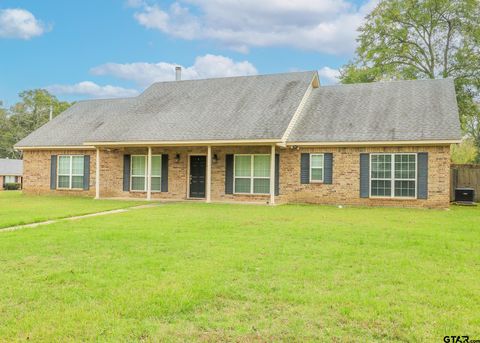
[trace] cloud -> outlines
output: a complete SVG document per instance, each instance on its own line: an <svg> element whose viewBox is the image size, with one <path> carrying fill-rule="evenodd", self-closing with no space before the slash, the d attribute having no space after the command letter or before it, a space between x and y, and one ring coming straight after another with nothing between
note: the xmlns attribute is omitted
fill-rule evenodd
<svg viewBox="0 0 480 343"><path fill-rule="evenodd" d="M142 87L146 87L155 82L162 81L171 81L175 79L175 67L180 65L166 62L152 63L139 62L127 64L109 63L92 68L90 72L94 75L101 76L110 75L122 79L132 81ZM182 66L182 79L198 79L222 77L252 75L258 74L257 69L248 61L237 62L227 57L216 55L207 54L207 55L197 57L193 65L188 67Z"/></svg>
<svg viewBox="0 0 480 343"><path fill-rule="evenodd" d="M340 71L337 69L333 69L329 67L324 67L319 70L318 71L321 83L322 84L334 84L339 83L339 81Z"/></svg>
<svg viewBox="0 0 480 343"><path fill-rule="evenodd" d="M154 63L138 62L128 64L110 63L104 64L93 68L89 71L94 75L101 76L112 76L117 78L134 82L141 88L145 88L158 81L171 81L175 79L175 68L178 64L164 62ZM197 79L232 76L253 75L258 73L255 67L247 61L237 62L227 57L207 54L196 58L192 66L182 68L182 79ZM51 93L59 95L74 95L85 96L93 98L107 98L128 97L137 96L140 92L138 89L126 88L110 85L101 86L91 81L84 81L74 84L57 84L46 87Z"/></svg>
<svg viewBox="0 0 480 343"><path fill-rule="evenodd" d="M14 38L27 40L34 37L39 36L49 30L41 21L37 20L31 12L23 9L0 9L0 38Z"/></svg>
<svg viewBox="0 0 480 343"><path fill-rule="evenodd" d="M298 0L294 1L284 0L246 0L242 1L234 0L179 0L165 9L156 4L150 5L146 3L140 6L134 14L135 20L141 25L149 29L154 29L175 37L187 40L200 40L205 39L217 41L237 51L246 52L251 47L286 46L332 54L348 54L353 51L357 34L357 29L362 23L366 14L374 7L378 0L369 0L363 6L358 6L348 0Z"/></svg>
<svg viewBox="0 0 480 343"><path fill-rule="evenodd" d="M125 6L127 7L136 8L141 7L145 5L146 5L145 1L141 0L126 0L125 2Z"/></svg>
<svg viewBox="0 0 480 343"><path fill-rule="evenodd" d="M69 95L82 95L91 97L96 98L107 98L130 97L138 95L140 91L133 89L128 89L120 87L109 85L101 86L93 82L89 81L84 81L79 83L71 85L52 85L45 88L54 94Z"/></svg>

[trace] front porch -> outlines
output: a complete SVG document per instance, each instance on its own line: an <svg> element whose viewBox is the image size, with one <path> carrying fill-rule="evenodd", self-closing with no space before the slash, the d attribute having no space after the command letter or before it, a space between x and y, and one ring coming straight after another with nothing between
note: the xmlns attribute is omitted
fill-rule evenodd
<svg viewBox="0 0 480 343"><path fill-rule="evenodd" d="M279 186L279 159L276 145L214 145L180 146L95 146L95 198L117 198L171 201L190 200L209 202L237 202L260 203L274 205Z"/></svg>

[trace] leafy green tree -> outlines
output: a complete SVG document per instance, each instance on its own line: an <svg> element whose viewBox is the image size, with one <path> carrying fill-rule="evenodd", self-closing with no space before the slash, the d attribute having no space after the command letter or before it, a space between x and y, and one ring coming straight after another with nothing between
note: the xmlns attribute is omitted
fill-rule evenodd
<svg viewBox="0 0 480 343"><path fill-rule="evenodd" d="M10 158L15 156L11 154L13 151L13 149L8 147L10 144L10 138L11 132L9 119L7 115L7 109L3 108L3 104L0 100L0 157L8 157Z"/></svg>
<svg viewBox="0 0 480 343"><path fill-rule="evenodd" d="M0 157L19 158L21 154L13 149L13 145L44 124L49 120L50 114L50 109L52 109L52 117L55 117L70 107L72 103L61 101L44 89L36 89L34 90L28 90L24 91L19 94L21 100L7 110L0 108Z"/></svg>
<svg viewBox="0 0 480 343"><path fill-rule="evenodd" d="M451 151L452 153L452 162L458 164L467 164L474 163L478 154L477 149L472 139L465 139L459 144L452 145Z"/></svg>
<svg viewBox="0 0 480 343"><path fill-rule="evenodd" d="M480 1L476 0L382 0L366 18L365 22L359 29L359 36L355 59L341 69L341 83L371 82L381 80L440 78L455 78L455 83L462 127L465 133L473 139L476 146L480 148L480 108L477 102L480 97Z"/></svg>

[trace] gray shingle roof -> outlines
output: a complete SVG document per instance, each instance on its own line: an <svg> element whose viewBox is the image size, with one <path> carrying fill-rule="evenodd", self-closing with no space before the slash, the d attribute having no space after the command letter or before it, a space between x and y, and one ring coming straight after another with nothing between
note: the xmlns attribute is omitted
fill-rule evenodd
<svg viewBox="0 0 480 343"><path fill-rule="evenodd" d="M227 140L280 139L288 126L290 121L316 72L299 72L283 74L172 82L163 82L154 84L138 97L138 101L127 113L105 124L90 135L89 141L182 141Z"/></svg>
<svg viewBox="0 0 480 343"><path fill-rule="evenodd" d="M0 159L0 176L6 176L4 175L13 176L22 176L23 174L23 160L9 159Z"/></svg>
<svg viewBox="0 0 480 343"><path fill-rule="evenodd" d="M87 142L195 141L275 139L280 141L316 72L300 72L283 74L158 83L154 84L136 98L81 101L18 143L16 147L61 146L80 146ZM332 86L322 86L313 90L289 137L288 142L408 141L429 140L456 140L460 138L458 113L453 80L404 81Z"/></svg>
<svg viewBox="0 0 480 343"><path fill-rule="evenodd" d="M78 102L61 114L35 131L15 145L28 147L47 146L81 146L86 141L103 125L107 122L115 121L124 114L135 101L135 97L125 99L91 100Z"/></svg>
<svg viewBox="0 0 480 343"><path fill-rule="evenodd" d="M407 141L430 140L456 140L461 138L457 105L453 80L449 79L441 80L425 80L382 82L346 85L324 86L314 90L289 137L289 142L337 142L360 141Z"/></svg>
<svg viewBox="0 0 480 343"><path fill-rule="evenodd" d="M81 101L18 143L16 147L55 146L64 146L81 145L86 142L163 141L275 139L281 138L316 72L298 72L281 74L172 82L155 83L137 98L121 99Z"/></svg>

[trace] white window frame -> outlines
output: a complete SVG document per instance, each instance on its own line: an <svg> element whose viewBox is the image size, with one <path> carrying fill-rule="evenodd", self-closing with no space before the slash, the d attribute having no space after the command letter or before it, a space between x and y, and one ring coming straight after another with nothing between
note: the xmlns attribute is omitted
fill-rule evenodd
<svg viewBox="0 0 480 343"><path fill-rule="evenodd" d="M83 187L79 188L74 188L72 187L73 179L74 176L78 177L81 176L85 179L85 170L83 170L83 174L73 174L73 157L83 157L83 159L85 159L84 155L58 155L57 160L57 189L62 189L69 190L67 189L76 190L83 190ZM61 157L68 157L70 161L70 171L68 175L66 174L60 174L59 164L60 162ZM60 176L68 176L69 178L69 187L59 187L59 180Z"/></svg>
<svg viewBox="0 0 480 343"><path fill-rule="evenodd" d="M162 184L162 170L163 166L162 155L152 155L152 162L154 157L160 157L160 170L158 175L154 174L153 168L151 178L155 177L156 178L160 178L160 189L158 190L151 190L152 193L159 193L161 192ZM147 164L148 162L148 157L147 159Z"/></svg>
<svg viewBox="0 0 480 343"><path fill-rule="evenodd" d="M418 175L418 153L371 153L369 160L369 190L370 198L383 198L392 199L390 198L399 199L417 199ZM395 178L395 155L415 155L415 179L407 178ZM391 178L372 178L372 156L383 156L386 155L391 155ZM399 196L395 196L395 181L414 181L415 183L414 189L415 193L412 197ZM391 191L390 196L372 196L372 180L389 181L391 182Z"/></svg>
<svg viewBox="0 0 480 343"><path fill-rule="evenodd" d="M271 154L234 154L234 162L233 169L234 173L233 178L234 176L234 181L233 190L234 194L238 194L259 195L269 195L270 193L271 192L265 193L254 193L254 180L257 179L266 179L270 180L270 176L268 177L255 177L254 174L254 156L268 156L271 158ZM235 173L236 156L250 156L251 160L251 173L249 177L245 176L236 176ZM236 187L236 180L237 178L242 179L250 179L250 192L237 192L235 191Z"/></svg>
<svg viewBox="0 0 480 343"><path fill-rule="evenodd" d="M16 183L16 176L10 175L5 175L5 184L14 183ZM11 179L12 177L13 181L8 181L10 177Z"/></svg>
<svg viewBox="0 0 480 343"><path fill-rule="evenodd" d="M325 164L324 154L322 153L313 153L309 155L309 183L322 183L324 182ZM322 158L322 167L312 167L312 157L314 156L321 156ZM312 180L312 169L321 169L322 171L322 179L320 180Z"/></svg>
<svg viewBox="0 0 480 343"><path fill-rule="evenodd" d="M130 172L130 192L145 192L147 191L148 169L148 155L140 155L136 154L138 155L131 155ZM133 157L144 157L145 161L145 174L143 175L133 175ZM132 181L133 177L137 177L138 178L143 177L145 180L144 185L144 189L142 190L133 190L132 187ZM161 186L162 172L162 165L161 166L159 174L160 175L154 175L152 169L152 173L151 177L159 177L160 179L160 184ZM162 163L162 155L152 155L152 159L154 157L160 157L161 163ZM162 192L161 191L161 187L160 190L151 190L151 192L158 193Z"/></svg>

